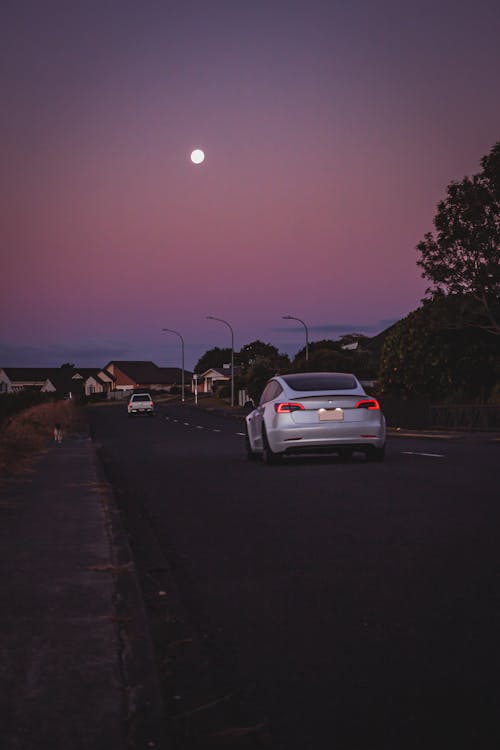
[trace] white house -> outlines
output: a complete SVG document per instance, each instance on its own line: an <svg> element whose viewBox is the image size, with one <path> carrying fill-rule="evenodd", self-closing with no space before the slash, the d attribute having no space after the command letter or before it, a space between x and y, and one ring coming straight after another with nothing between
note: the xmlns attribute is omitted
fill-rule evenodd
<svg viewBox="0 0 500 750"><path fill-rule="evenodd" d="M53 368L26 368L6 367L0 369L0 393L12 393L27 389L36 390L46 393L54 392L57 390L53 380Z"/></svg>
<svg viewBox="0 0 500 750"><path fill-rule="evenodd" d="M231 383L231 371L230 367L225 367L223 368L210 368L198 376L198 385L200 393L208 393L210 394L214 392L216 388ZM236 375L239 368L235 368L235 373Z"/></svg>

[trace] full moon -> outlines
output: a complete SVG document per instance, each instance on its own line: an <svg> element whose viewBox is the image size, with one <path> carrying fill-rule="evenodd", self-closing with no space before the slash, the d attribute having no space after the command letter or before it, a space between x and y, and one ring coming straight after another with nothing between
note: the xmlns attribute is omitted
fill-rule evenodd
<svg viewBox="0 0 500 750"><path fill-rule="evenodd" d="M204 161L205 157L205 156L204 152L200 149L196 149L194 150L193 150L190 156L191 160L194 164L200 164Z"/></svg>

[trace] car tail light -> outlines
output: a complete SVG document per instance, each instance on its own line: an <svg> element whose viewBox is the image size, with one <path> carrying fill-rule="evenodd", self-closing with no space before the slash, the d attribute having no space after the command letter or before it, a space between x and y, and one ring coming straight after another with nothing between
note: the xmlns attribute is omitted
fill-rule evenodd
<svg viewBox="0 0 500 750"><path fill-rule="evenodd" d="M276 412L276 413L280 414L289 413L300 410L305 410L305 408L302 404L294 402L283 402L279 403L275 403L274 407Z"/></svg>
<svg viewBox="0 0 500 750"><path fill-rule="evenodd" d="M380 405L376 399L362 399L356 404L356 408L365 408L369 410L380 410Z"/></svg>

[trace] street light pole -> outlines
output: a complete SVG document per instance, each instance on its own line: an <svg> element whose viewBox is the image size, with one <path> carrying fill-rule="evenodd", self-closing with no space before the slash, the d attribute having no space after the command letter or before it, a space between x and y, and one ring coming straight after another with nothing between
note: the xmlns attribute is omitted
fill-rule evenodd
<svg viewBox="0 0 500 750"><path fill-rule="evenodd" d="M230 329L231 335L231 407L234 407L234 332L232 326L225 320L217 317L211 316L206 316L208 319L217 321L222 323L226 325Z"/></svg>
<svg viewBox="0 0 500 750"><path fill-rule="evenodd" d="M284 319L291 320L295 320L299 322L303 325L305 330L306 346L306 362L308 362L309 358L309 343L308 328L305 322L302 320L294 316L289 315L285 315L281 317Z"/></svg>
<svg viewBox="0 0 500 750"><path fill-rule="evenodd" d="M181 341L182 363L182 373L181 398L183 404L185 400L185 378L184 355L184 340L181 334L177 331L166 328L161 329L166 332L174 333L179 337Z"/></svg>

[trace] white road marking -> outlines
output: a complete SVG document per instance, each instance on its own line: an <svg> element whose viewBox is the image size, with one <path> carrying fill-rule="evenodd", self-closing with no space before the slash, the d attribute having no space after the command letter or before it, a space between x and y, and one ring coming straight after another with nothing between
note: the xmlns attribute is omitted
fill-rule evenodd
<svg viewBox="0 0 500 750"><path fill-rule="evenodd" d="M428 457L432 457L441 458L446 456L443 454L428 453L420 452L406 451L402 451L403 454L407 455L411 455Z"/></svg>
<svg viewBox="0 0 500 750"><path fill-rule="evenodd" d="M196 428L201 430L205 429L204 426L197 425Z"/></svg>
<svg viewBox="0 0 500 750"><path fill-rule="evenodd" d="M183 426L190 426L190 423L186 422L182 423L185 425Z"/></svg>
<svg viewBox="0 0 500 750"><path fill-rule="evenodd" d="M212 431L216 433L220 433L222 431L219 429L213 429Z"/></svg>
<svg viewBox="0 0 500 750"><path fill-rule="evenodd" d="M245 437L245 433L238 432L236 433L235 434L235 435Z"/></svg>

